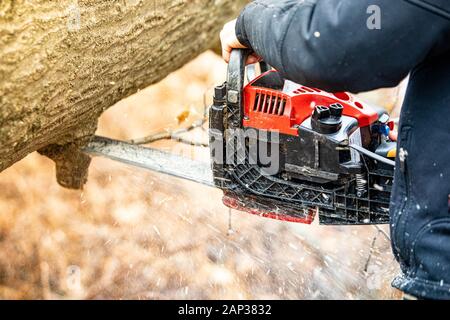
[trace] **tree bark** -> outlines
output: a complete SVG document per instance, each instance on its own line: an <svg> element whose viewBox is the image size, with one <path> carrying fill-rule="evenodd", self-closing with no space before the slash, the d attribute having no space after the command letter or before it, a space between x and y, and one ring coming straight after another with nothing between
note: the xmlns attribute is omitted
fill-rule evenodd
<svg viewBox="0 0 450 320"><path fill-rule="evenodd" d="M95 132L98 118L102 112L118 101L161 79L216 43L220 29L225 22L236 16L246 0L64 0L59 1L41 0L0 0L0 172L36 149L52 158L56 163L58 181L64 186L70 188L80 188L85 181L90 160L76 152Z"/></svg>

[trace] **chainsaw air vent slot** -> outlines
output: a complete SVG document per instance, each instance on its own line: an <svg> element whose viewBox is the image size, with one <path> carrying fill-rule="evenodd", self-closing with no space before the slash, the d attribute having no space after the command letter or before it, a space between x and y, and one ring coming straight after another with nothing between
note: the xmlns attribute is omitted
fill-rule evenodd
<svg viewBox="0 0 450 320"><path fill-rule="evenodd" d="M302 86L293 91L294 94L311 93L317 92L318 93L323 92L319 89L315 88L311 88L304 86Z"/></svg>
<svg viewBox="0 0 450 320"><path fill-rule="evenodd" d="M314 90L310 88L304 86L300 87L303 88L301 89L307 92L311 92L310 93L314 92Z"/></svg>
<svg viewBox="0 0 450 320"><path fill-rule="evenodd" d="M283 115L285 109L286 103L286 99L277 95L272 95L261 92L256 93L254 104L253 107L253 111L258 112L275 115Z"/></svg>

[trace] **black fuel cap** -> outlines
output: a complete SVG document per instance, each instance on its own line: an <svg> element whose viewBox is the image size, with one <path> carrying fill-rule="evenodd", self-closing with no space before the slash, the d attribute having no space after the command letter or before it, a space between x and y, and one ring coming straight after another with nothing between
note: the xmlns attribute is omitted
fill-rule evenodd
<svg viewBox="0 0 450 320"><path fill-rule="evenodd" d="M331 105L330 105L329 109L330 109L331 116L339 118L341 117L343 113L343 108L344 108L340 103L336 103Z"/></svg>
<svg viewBox="0 0 450 320"><path fill-rule="evenodd" d="M328 106L330 107L319 105L314 108L311 120L311 125L314 130L319 133L326 134L331 134L335 133L341 129L342 123L343 105L338 103Z"/></svg>
<svg viewBox="0 0 450 320"><path fill-rule="evenodd" d="M326 119L330 117L331 115L330 108L329 108L325 106L317 105L319 106L316 106L313 112L313 119L318 120Z"/></svg>

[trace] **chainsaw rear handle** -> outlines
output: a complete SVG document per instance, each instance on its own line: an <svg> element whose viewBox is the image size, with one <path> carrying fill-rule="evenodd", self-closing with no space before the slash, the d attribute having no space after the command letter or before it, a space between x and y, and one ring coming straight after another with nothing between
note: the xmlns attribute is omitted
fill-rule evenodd
<svg viewBox="0 0 450 320"><path fill-rule="evenodd" d="M239 120L242 124L243 116L243 111L242 94L245 81L246 62L248 58L252 51L248 49L236 49L232 50L228 66L227 85L227 102L233 106L238 107L239 113ZM271 68L268 64L264 62L260 62L259 65L260 65L261 73L263 73L271 69ZM235 126L237 127L240 125L236 123Z"/></svg>

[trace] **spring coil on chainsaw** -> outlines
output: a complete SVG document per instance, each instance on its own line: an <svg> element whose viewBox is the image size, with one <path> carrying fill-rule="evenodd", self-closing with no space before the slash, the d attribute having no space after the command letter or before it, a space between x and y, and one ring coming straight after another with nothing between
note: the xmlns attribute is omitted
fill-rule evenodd
<svg viewBox="0 0 450 320"><path fill-rule="evenodd" d="M367 191L367 184L366 175L363 173L359 174L356 174L356 194L358 197L362 197Z"/></svg>

